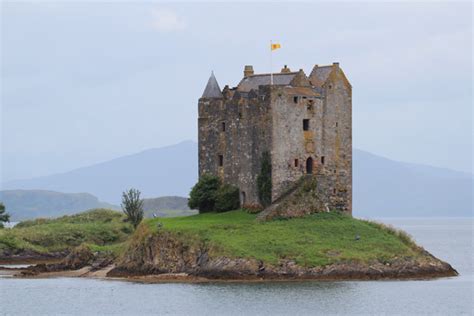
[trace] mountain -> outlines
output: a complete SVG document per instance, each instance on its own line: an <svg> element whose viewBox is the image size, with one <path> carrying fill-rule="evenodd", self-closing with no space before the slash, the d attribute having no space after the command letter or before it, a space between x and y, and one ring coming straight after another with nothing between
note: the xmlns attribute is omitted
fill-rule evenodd
<svg viewBox="0 0 474 316"><path fill-rule="evenodd" d="M423 165L395 161L360 150L354 149L353 154L353 215L359 217L472 216L473 178L472 174ZM4 188L17 189L45 189L66 192L89 192L97 196L101 200L116 204L120 204L121 192L131 187L135 187L142 191L143 197L170 196L188 196L190 189L197 180L197 144L191 140L174 145L145 151L87 167L77 169L66 173L26 180L12 181L4 184Z"/></svg>
<svg viewBox="0 0 474 316"><path fill-rule="evenodd" d="M360 150L354 150L353 155L353 212L355 216L370 217L414 217L473 216L474 178L472 174L424 165L407 163L395 161Z"/></svg>
<svg viewBox="0 0 474 316"><path fill-rule="evenodd" d="M69 172L25 180L10 181L3 185L3 189L36 189L51 190L63 192L89 192L95 195L101 200L116 204L120 204L122 192L132 187L141 190L143 198L162 196L188 196L190 190L197 180L197 163L198 155L196 142L186 141L176 145L146 150L142 152L118 158L105 162L86 167L76 169Z"/></svg>
<svg viewBox="0 0 474 316"><path fill-rule="evenodd" d="M118 207L98 200L98 198L88 193L62 193L53 191L39 190L6 190L0 192L0 200L5 204L7 211L11 216L11 221L18 221L40 217L54 217L71 214L94 208L105 208L118 209Z"/></svg>

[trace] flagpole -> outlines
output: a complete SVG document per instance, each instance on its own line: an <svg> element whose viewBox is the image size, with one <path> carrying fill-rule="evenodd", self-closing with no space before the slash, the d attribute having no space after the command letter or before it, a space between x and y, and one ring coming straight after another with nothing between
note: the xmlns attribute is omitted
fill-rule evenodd
<svg viewBox="0 0 474 316"><path fill-rule="evenodd" d="M270 69L271 67L270 71L271 79L270 85L273 85L273 74L272 59L272 39L270 42Z"/></svg>

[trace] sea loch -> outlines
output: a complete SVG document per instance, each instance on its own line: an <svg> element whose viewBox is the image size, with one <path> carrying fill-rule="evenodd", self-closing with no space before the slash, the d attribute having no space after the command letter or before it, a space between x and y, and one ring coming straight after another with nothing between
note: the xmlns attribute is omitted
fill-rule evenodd
<svg viewBox="0 0 474 316"><path fill-rule="evenodd" d="M249 283L216 283L194 284L173 283L161 284L147 284L119 281L75 278L31 279L16 279L7 277L0 279L0 299L1 313L7 315L54 315L61 314L82 315L105 314L123 315L138 314L218 315L229 314L239 315L246 314L262 315L293 314L303 315L316 314L331 314L346 315L350 314L467 315L472 314L473 277L474 273L472 258L472 229L474 221L470 218L432 219L419 218L415 219L382 219L381 221L391 224L410 233L418 243L435 255L451 263L460 274L458 277L431 280L393 281L303 282Z"/></svg>

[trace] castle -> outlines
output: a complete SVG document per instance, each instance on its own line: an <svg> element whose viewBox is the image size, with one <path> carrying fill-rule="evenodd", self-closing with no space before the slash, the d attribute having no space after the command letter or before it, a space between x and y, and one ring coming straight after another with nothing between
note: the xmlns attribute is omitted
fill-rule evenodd
<svg viewBox="0 0 474 316"><path fill-rule="evenodd" d="M245 66L243 78L237 86L233 88L226 86L221 91L213 72L199 101L198 135L199 143L199 175L207 173L219 176L223 182L239 187L241 205L259 203L257 181L264 153L269 152L271 159L271 200L277 200L294 183L304 175L312 175L318 185L319 199L323 201L322 210L338 210L351 214L352 210L352 87L338 63L327 66L315 65L308 77L302 69L293 73L286 65L280 73L268 74L255 74L252 66Z"/></svg>

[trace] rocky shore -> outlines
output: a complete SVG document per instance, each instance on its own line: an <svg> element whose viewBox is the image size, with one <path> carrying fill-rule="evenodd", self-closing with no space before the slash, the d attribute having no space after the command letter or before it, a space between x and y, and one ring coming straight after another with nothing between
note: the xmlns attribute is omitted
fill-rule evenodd
<svg viewBox="0 0 474 316"><path fill-rule="evenodd" d="M20 277L56 277L60 276L75 277L88 277L115 278L148 282L198 282L221 281L262 281L321 280L370 280L393 279L423 279L455 276L459 274L447 263L440 260L425 251L422 256L415 258L397 258L384 262L375 261L370 263L352 262L341 262L319 267L305 267L298 265L293 259L282 260L276 265L265 264L258 260L242 258L213 257L211 249L203 243L190 247L166 232L152 236L134 246L134 251L129 252L120 258L114 258L91 252L87 247L79 247L75 249L59 262L42 263L43 258L37 258L39 263L30 267L18 269L11 269L8 273ZM9 262L4 262L7 263L21 263L16 258ZM28 263L33 263L29 257Z"/></svg>

